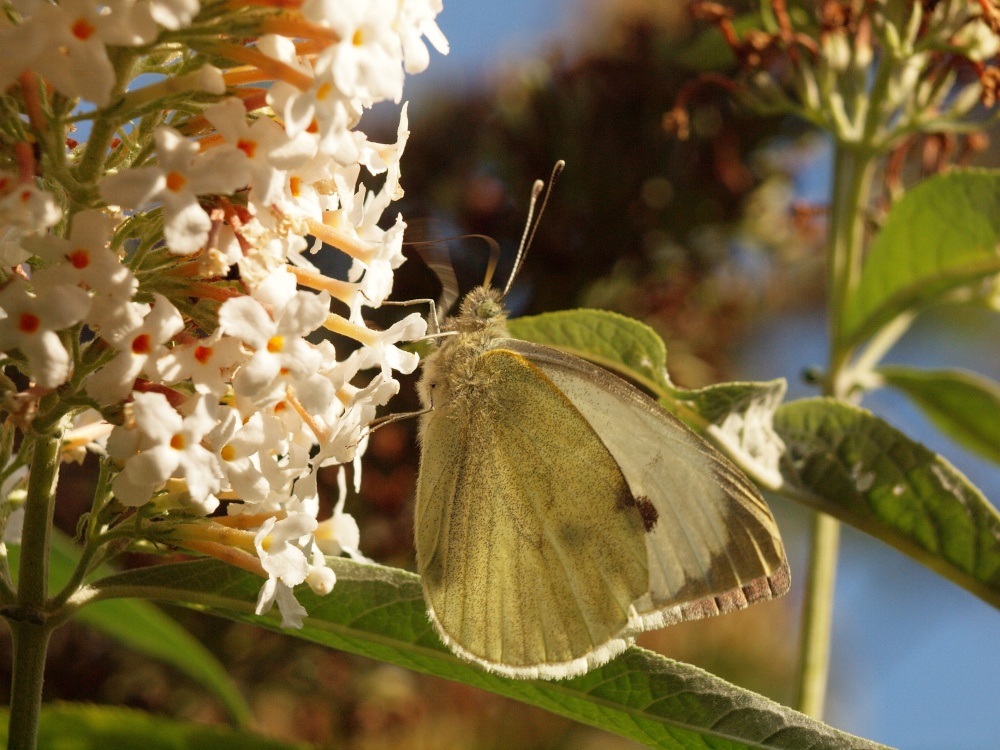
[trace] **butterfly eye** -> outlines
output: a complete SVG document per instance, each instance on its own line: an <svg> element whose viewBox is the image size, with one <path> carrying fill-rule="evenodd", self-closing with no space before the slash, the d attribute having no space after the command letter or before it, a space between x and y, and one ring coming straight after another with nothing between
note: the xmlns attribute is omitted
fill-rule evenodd
<svg viewBox="0 0 1000 750"><path fill-rule="evenodd" d="M489 319L497 316L501 313L501 309L495 300L487 299L480 303L476 309L475 314L478 319Z"/></svg>

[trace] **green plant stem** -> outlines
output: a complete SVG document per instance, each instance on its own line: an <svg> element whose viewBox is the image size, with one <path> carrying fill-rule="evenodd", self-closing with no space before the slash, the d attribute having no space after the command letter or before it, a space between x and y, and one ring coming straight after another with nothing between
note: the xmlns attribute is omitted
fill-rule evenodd
<svg viewBox="0 0 1000 750"><path fill-rule="evenodd" d="M885 355L909 329L917 314L912 311L908 311L900 314L877 332L856 359L851 369L851 382L857 382L866 387L870 387L871 374Z"/></svg>
<svg viewBox="0 0 1000 750"><path fill-rule="evenodd" d="M46 620L46 605L50 540L61 448L61 434L30 435L33 446L23 528L16 605L4 613L11 629L13 644L13 661L8 750L30 750L36 746L45 660L52 625Z"/></svg>
<svg viewBox="0 0 1000 750"><path fill-rule="evenodd" d="M873 171L873 155L865 149L839 142L836 147L828 232L829 338L829 367L824 387L825 395L844 400L850 399L852 385L848 379L852 349L841 344L841 323L847 304L860 276L865 215ZM800 641L800 663L798 701L799 710L815 718L822 718L828 679L832 614L840 530L839 520L818 512L814 520L809 565L807 570Z"/></svg>
<svg viewBox="0 0 1000 750"><path fill-rule="evenodd" d="M34 444L30 467L22 535L17 598L18 607L40 621L44 618L47 593L50 535L54 510L54 500L58 477L61 443L61 434L33 435Z"/></svg>
<svg viewBox="0 0 1000 750"><path fill-rule="evenodd" d="M833 183L828 229L828 300L829 308L828 329L830 352L826 394L840 399L847 395L847 385L837 381L837 377L842 374L854 350L843 344L842 324L846 307L860 277L865 223L865 217L875 160L867 151L839 143L835 149Z"/></svg>
<svg viewBox="0 0 1000 750"><path fill-rule="evenodd" d="M818 719L823 716L828 678L834 589L839 546L840 521L824 513L817 512L813 520L811 553L806 582L806 595L804 603L800 655L800 677L797 707L801 712Z"/></svg>
<svg viewBox="0 0 1000 750"><path fill-rule="evenodd" d="M52 629L49 625L22 621L11 624L13 651L13 669L8 738L8 750L32 750L36 749L41 704L44 670L48 645Z"/></svg>

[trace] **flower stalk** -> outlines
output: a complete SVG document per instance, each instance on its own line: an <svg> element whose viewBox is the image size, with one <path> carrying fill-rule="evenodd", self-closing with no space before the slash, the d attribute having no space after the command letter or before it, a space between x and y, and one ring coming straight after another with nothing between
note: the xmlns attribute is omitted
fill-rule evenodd
<svg viewBox="0 0 1000 750"><path fill-rule="evenodd" d="M52 629L47 610L47 591L50 541L60 460L61 438L59 434L32 436L33 448L25 507L19 571L15 604L4 612L12 634L13 652L13 668L9 724L9 750L30 750L36 745L47 649Z"/></svg>

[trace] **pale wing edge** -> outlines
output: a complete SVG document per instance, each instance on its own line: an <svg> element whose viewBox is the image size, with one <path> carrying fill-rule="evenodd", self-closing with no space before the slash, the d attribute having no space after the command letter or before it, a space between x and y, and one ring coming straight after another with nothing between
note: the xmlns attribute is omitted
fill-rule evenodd
<svg viewBox="0 0 1000 750"><path fill-rule="evenodd" d="M779 597L786 593L791 582L787 563L772 575L755 580L740 588L708 598L642 613L634 609L627 626L613 638L582 657L568 661L517 667L484 659L468 651L448 635L439 622L432 606L428 605L427 614L438 636L451 652L464 660L475 663L489 672L516 679L534 679L549 680L566 679L582 675L607 663L623 653L634 644L634 637L639 633L685 622L733 612L744 609L753 603Z"/></svg>
<svg viewBox="0 0 1000 750"><path fill-rule="evenodd" d="M468 651L447 634L439 622L432 607L428 605L427 613L440 639L453 653L465 660L475 663L489 672L516 679L538 679L547 680L566 679L582 675L593 669L603 665L621 654L635 642L631 635L649 628L634 629L632 619L622 632L585 655L572 660L517 667L487 660Z"/></svg>
<svg viewBox="0 0 1000 750"><path fill-rule="evenodd" d="M640 612L636 610L634 615L630 620L627 633L633 636L639 633L662 628L683 622L707 618L715 615L732 613L746 608L753 603L768 601L782 596L787 593L790 587L790 570L786 560L779 568L769 575L752 580L742 586L715 595L673 605Z"/></svg>

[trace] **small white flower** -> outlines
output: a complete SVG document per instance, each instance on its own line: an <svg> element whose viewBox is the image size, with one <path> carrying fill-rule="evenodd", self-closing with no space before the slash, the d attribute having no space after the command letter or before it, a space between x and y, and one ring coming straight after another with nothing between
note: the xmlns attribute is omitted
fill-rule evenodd
<svg viewBox="0 0 1000 750"><path fill-rule="evenodd" d="M312 556L312 563L309 567L309 572L305 581L312 591L318 595L322 596L331 592L337 580L334 571L327 566L322 554L319 550L314 548Z"/></svg>
<svg viewBox="0 0 1000 750"><path fill-rule="evenodd" d="M71 230L67 239L48 234L41 237L29 238L24 241L25 246L37 255L53 264L36 273L33 279L38 288L54 284L72 284L91 291L97 296L107 297L119 303L131 300L138 288L138 281L132 271L120 261L117 255L108 248L108 243L118 222L113 218L97 211L83 211L74 216Z"/></svg>
<svg viewBox="0 0 1000 750"><path fill-rule="evenodd" d="M24 63L43 77L59 91L70 98L82 98L101 106L108 104L115 81L115 72L108 56L100 26L100 14L96 3L89 0L64 0L59 5L44 3L26 25L36 26L45 35L37 58Z"/></svg>
<svg viewBox="0 0 1000 750"><path fill-rule="evenodd" d="M89 408L74 416L72 420L72 426L64 435L62 453L64 462L72 461L79 464L83 462L89 452L102 455L106 453L106 446L112 427L97 410Z"/></svg>
<svg viewBox="0 0 1000 750"><path fill-rule="evenodd" d="M980 19L976 19L961 26L950 41L955 47L963 48L966 55L970 60L981 61L994 57L1000 49L1000 39L995 32L990 29L989 25Z"/></svg>
<svg viewBox="0 0 1000 750"><path fill-rule="evenodd" d="M134 46L152 43L156 40L159 31L151 12L151 4L146 0L102 0L108 11L100 16L98 22L102 38L110 44L125 46Z"/></svg>
<svg viewBox="0 0 1000 750"><path fill-rule="evenodd" d="M437 24L435 19L442 9L441 0L402 0L396 27L402 42L406 74L416 74L426 69L429 63L429 54L422 38L425 37L440 54L449 54L449 44Z"/></svg>
<svg viewBox="0 0 1000 750"><path fill-rule="evenodd" d="M349 98L356 98L366 105L386 99L398 102L402 95L404 76L402 64L403 50L399 35L393 27L399 5L398 0L312 0L303 6L303 14L328 25L340 35L341 41L325 49L317 58L317 69L328 70L337 89Z"/></svg>
<svg viewBox="0 0 1000 750"><path fill-rule="evenodd" d="M268 36L261 39L258 45L260 51L312 77L314 83L307 89L301 89L285 81L277 81L270 87L267 97L268 104L280 115L289 136L293 139L310 130L315 130L322 152L333 157L343 164L355 163L359 154L355 136L351 130L360 120L362 109L361 101L340 89L333 79L329 63L315 69L308 62L300 60L291 41L282 37Z"/></svg>
<svg viewBox="0 0 1000 750"><path fill-rule="evenodd" d="M134 506L143 505L172 478L184 478L190 498L189 507L203 514L211 513L219 504L214 495L219 492L223 473L216 455L202 446L200 441L215 427L214 409L203 395L195 396L185 404L186 414L178 413L161 393L135 393L134 398L134 435L127 437L120 434L126 429L117 427L109 440L108 453L117 458L125 458L125 466L112 485L116 497L124 504ZM135 451L132 455L122 456L130 448Z"/></svg>
<svg viewBox="0 0 1000 750"><path fill-rule="evenodd" d="M31 293L26 282L14 276L0 292L0 344L0 351L19 350L27 360L29 375L42 388L54 388L65 382L70 373L71 358L57 333L81 321L89 308L90 300L86 292L74 286L64 285L51 287L43 299Z"/></svg>
<svg viewBox="0 0 1000 750"><path fill-rule="evenodd" d="M228 334L240 339L254 352L250 360L241 366L233 380L233 386L237 393L259 404L280 399L286 385L309 378L320 365L319 352L303 338L323 324L329 308L329 294L296 291L294 278L289 272L271 275L254 293L254 297L240 297L228 300L219 310L220 327Z"/></svg>
<svg viewBox="0 0 1000 750"><path fill-rule="evenodd" d="M62 212L52 195L36 186L33 182L20 182L14 174L0 170L0 226L10 225L28 234L41 233L58 223L62 216Z"/></svg>
<svg viewBox="0 0 1000 750"><path fill-rule="evenodd" d="M249 172L250 200L262 207L272 206L284 193L285 169L303 164L315 154L315 143L304 133L295 139L290 138L283 128L268 117L260 117L252 122L247 122L247 112L241 99L229 98L206 109L204 115L217 129L220 135L230 144L246 154Z"/></svg>
<svg viewBox="0 0 1000 750"><path fill-rule="evenodd" d="M426 333L427 321L418 313L412 313L383 332L373 332L372 340L350 356L356 360L354 364L359 369L374 367L380 367L384 376L388 378L393 370L405 374L413 372L419 363L419 356L412 352L405 351L396 346L397 343L414 341L423 337Z"/></svg>
<svg viewBox="0 0 1000 750"><path fill-rule="evenodd" d="M310 560L305 551L311 544L311 534L317 525L316 519L304 513L291 513L280 521L270 518L263 524L255 537L255 544L262 566L269 576L259 594L255 614L260 615L268 612L276 600L282 615L282 626L300 628L306 612L295 599L292 590L295 586L305 582L310 572Z"/></svg>
<svg viewBox="0 0 1000 750"><path fill-rule="evenodd" d="M6 91L18 78L22 72L30 67L33 61L45 48L46 31L39 25L28 22L14 25L4 15L0 21L0 90ZM35 8L26 8L20 11L23 15L28 16L34 12ZM32 0L34 5L39 0Z"/></svg>
<svg viewBox="0 0 1000 750"><path fill-rule="evenodd" d="M359 306L379 307L391 294L394 269L403 263L405 259L402 253L403 232L405 227L400 214L395 225L388 230L384 231L375 227L364 233L368 235L376 235L371 254L363 260L355 259L349 273L349 279L358 282L359 293L352 307L352 318L356 319L360 317Z"/></svg>
<svg viewBox="0 0 1000 750"><path fill-rule="evenodd" d="M198 339L175 347L166 352L157 364L157 372L164 383L173 384L188 380L192 382L196 391L220 396L225 393L229 377L236 367L248 359L248 355L243 351L239 339L223 335L221 328L204 339Z"/></svg>
<svg viewBox="0 0 1000 750"><path fill-rule="evenodd" d="M164 236L170 249L177 254L190 254L199 250L208 238L211 222L208 215L200 205L196 196L206 194L230 194L247 184L249 177L246 154L234 146L220 146L199 154L199 146L171 127L161 126L155 132L159 165L129 169L104 179L100 188L102 198L110 204L135 209L154 202L163 202Z"/></svg>
<svg viewBox="0 0 1000 750"><path fill-rule="evenodd" d="M0 231L0 265L12 268L21 264L30 259L32 253L24 247L27 238L25 232L16 226L8 226Z"/></svg>
<svg viewBox="0 0 1000 750"><path fill-rule="evenodd" d="M115 45L132 46L149 44L155 41L159 33L158 25L166 29L175 31L189 25L200 9L199 0L104 0L109 12L103 15L101 27L105 40Z"/></svg>
<svg viewBox="0 0 1000 750"><path fill-rule="evenodd" d="M219 409L220 416L216 425L208 436L207 442L213 449L233 491L244 504L257 504L267 500L270 492L269 484L255 462L256 455L264 446L263 417L258 413L253 415L244 423L236 409L223 407Z"/></svg>
<svg viewBox="0 0 1000 750"><path fill-rule="evenodd" d="M200 10L200 0L151 0L151 13L156 22L165 28L171 30L177 30L188 26Z"/></svg>
<svg viewBox="0 0 1000 750"><path fill-rule="evenodd" d="M137 377L148 367L155 371L156 361L168 352L163 345L181 331L184 325L183 319L172 303L160 294L154 294L155 303L144 317L129 321L129 325L117 330L102 330L101 336L118 350L119 354L109 363L88 378L85 387L87 393L101 404L110 404L126 398Z"/></svg>

